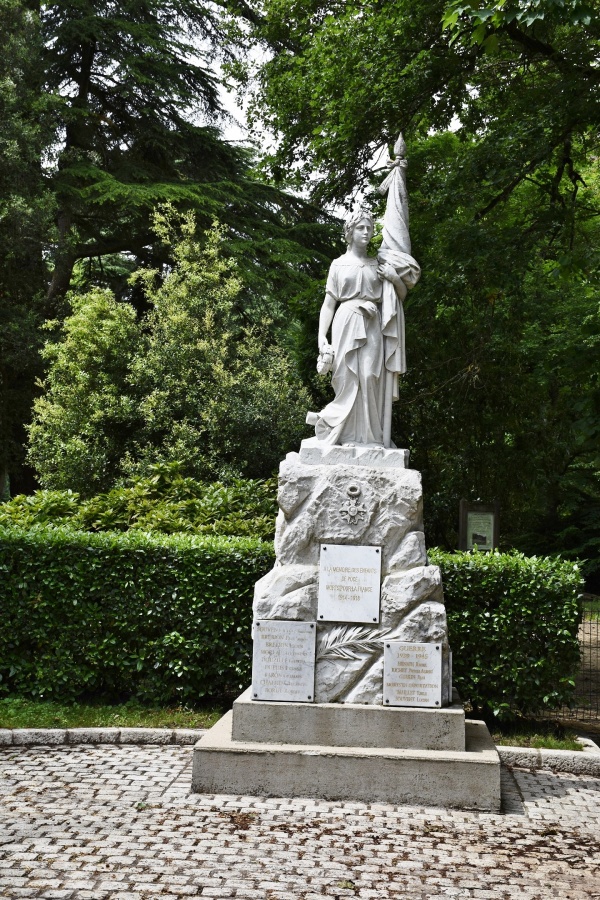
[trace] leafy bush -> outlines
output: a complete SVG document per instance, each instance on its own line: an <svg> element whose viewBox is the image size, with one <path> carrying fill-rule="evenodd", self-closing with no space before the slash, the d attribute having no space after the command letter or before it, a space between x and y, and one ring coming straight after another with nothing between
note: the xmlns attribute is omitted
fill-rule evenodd
<svg viewBox="0 0 600 900"><path fill-rule="evenodd" d="M273 479L269 481L234 479L227 485L220 483L205 484L183 476L178 463L151 465L148 476L131 478L125 486L83 501L79 494L69 491L39 491L31 496L20 495L8 502L0 504L0 525L30 528L39 525L68 525L75 529L94 532L140 530L148 532L235 535L272 539L276 510L276 486Z"/></svg>
<svg viewBox="0 0 600 900"><path fill-rule="evenodd" d="M41 355L49 367L43 393L34 402L34 419L30 427L30 461L42 476L42 484L53 489L74 487L90 494L104 489L114 483L118 462L128 447L140 421L137 399L129 384L129 371L137 354L141 351L141 331L134 308L129 303L118 303L109 290L94 288L84 296L70 295L71 312L62 323L48 322L45 327L57 338L46 343Z"/></svg>
<svg viewBox="0 0 600 900"><path fill-rule="evenodd" d="M188 701L235 692L250 682L252 596L254 583L274 564L272 544L251 538L147 534L134 529L124 533L83 533L61 526L24 529L0 526L0 692L64 700L94 693L130 696L153 702ZM442 568L454 665L454 681L462 696L480 712L539 712L570 702L579 659L578 640L580 574L576 565L555 559L525 558L520 554L443 553L434 549L430 559Z"/></svg>
<svg viewBox="0 0 600 900"><path fill-rule="evenodd" d="M507 717L515 710L524 714L548 710L571 702L574 691L574 679L579 663L578 627L581 617L580 593L583 581L577 564L558 559L527 557L519 553L448 553L432 550L429 559L441 566L453 659L453 680L463 700L470 701L476 711Z"/></svg>
<svg viewBox="0 0 600 900"><path fill-rule="evenodd" d="M69 295L71 311L62 324L48 323L55 330L43 353L48 366L43 393L35 402L30 434L29 459L44 487L54 490L73 489L86 497L112 488L126 475L144 475L158 462L180 461L186 473L202 480L269 477L289 448L296 445L306 431L305 416L310 403L293 362L268 318L241 315L242 286L234 261L223 254L224 231L217 226L205 234L197 234L193 213L179 217L168 205L155 214L155 232L172 255L172 266L164 273L147 269L138 270L135 277L148 311L140 319L130 302L117 300L109 290L94 288L84 295Z"/></svg>
<svg viewBox="0 0 600 900"><path fill-rule="evenodd" d="M40 527L29 530L0 528L0 573L2 584L0 599L0 692L55 699L73 699L92 692L163 702L174 699L188 701L238 691L250 678L250 629L253 585L274 564L272 544L248 538L156 536L134 532L122 534L84 534L61 527Z"/></svg>

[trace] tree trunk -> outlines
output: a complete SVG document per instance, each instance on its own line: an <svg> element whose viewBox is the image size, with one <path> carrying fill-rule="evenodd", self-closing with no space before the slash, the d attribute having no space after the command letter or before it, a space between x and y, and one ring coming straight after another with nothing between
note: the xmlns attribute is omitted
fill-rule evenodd
<svg viewBox="0 0 600 900"><path fill-rule="evenodd" d="M53 307L59 298L65 295L69 288L76 256L70 245L72 219L69 213L64 211L59 214L58 223L59 239L54 268L51 281L48 289L47 298Z"/></svg>
<svg viewBox="0 0 600 900"><path fill-rule="evenodd" d="M10 499L10 482L8 470L4 464L0 464L0 503Z"/></svg>

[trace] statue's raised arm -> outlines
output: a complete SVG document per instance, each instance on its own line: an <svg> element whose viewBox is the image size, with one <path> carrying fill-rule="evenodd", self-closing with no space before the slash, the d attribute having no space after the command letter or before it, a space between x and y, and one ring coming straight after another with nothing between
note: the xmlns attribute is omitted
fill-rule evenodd
<svg viewBox="0 0 600 900"><path fill-rule="evenodd" d="M319 352L318 371L331 371L335 398L319 413L308 413L307 422L314 425L317 440L329 444L350 444L391 447L391 404L398 396L398 375L406 370L403 301L407 291L419 280L420 268L410 253L405 175L404 143L401 135L395 147L395 158L389 161L391 170L379 191L388 193L381 248L377 259L367 256L367 248L373 234L373 219L369 210L359 209L346 219L344 232L348 248L346 253L331 264L320 315L318 345ZM331 342L327 338L331 327Z"/></svg>

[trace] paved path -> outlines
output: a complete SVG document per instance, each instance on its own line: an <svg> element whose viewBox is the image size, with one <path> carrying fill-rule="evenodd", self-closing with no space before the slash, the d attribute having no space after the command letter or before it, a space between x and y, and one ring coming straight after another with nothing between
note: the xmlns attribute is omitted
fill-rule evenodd
<svg viewBox="0 0 600 900"><path fill-rule="evenodd" d="M192 747L172 746L76 746L7 748L0 751L0 897L93 900L152 900L156 898L194 897L245 900L314 900L356 897L362 900L464 898L532 900L600 898L600 779L541 771L504 771L503 815L386 805L190 794Z"/></svg>

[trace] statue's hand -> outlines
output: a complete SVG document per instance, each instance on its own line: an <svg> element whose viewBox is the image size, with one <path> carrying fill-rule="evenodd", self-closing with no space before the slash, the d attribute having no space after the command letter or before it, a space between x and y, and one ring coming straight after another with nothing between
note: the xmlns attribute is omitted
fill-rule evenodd
<svg viewBox="0 0 600 900"><path fill-rule="evenodd" d="M378 308L373 302L369 301L365 301L361 306L369 317L372 317L377 314L377 310Z"/></svg>
<svg viewBox="0 0 600 900"><path fill-rule="evenodd" d="M390 263L384 262L379 264L377 269L377 273L380 279L384 280L384 279L394 283L398 280L399 277L397 273L395 268Z"/></svg>
<svg viewBox="0 0 600 900"><path fill-rule="evenodd" d="M317 362L317 372L320 374L327 374L332 370L334 359L334 352L332 347L324 340L320 347L320 351Z"/></svg>
<svg viewBox="0 0 600 900"><path fill-rule="evenodd" d="M323 354L328 352L332 350L332 349L326 337L321 337L323 338L319 338L318 344L319 352Z"/></svg>

